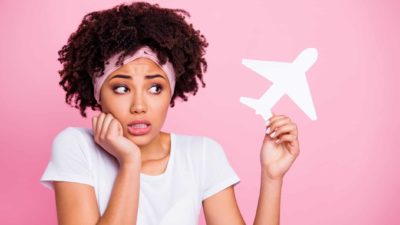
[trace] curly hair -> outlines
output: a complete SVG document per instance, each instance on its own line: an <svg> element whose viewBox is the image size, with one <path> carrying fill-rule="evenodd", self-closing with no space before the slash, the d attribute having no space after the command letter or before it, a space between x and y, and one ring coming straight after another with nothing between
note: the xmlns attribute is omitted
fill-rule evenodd
<svg viewBox="0 0 400 225"><path fill-rule="evenodd" d="M195 30L192 24L185 23L185 16L191 17L187 11L180 9L174 9L160 8L158 4L153 5L145 2L135 2L128 5L124 3L106 10L92 12L85 15L77 30L69 38L67 43L58 52L59 60L63 67L59 72L61 79L59 84L66 91L65 102L80 110L81 117L86 117L86 108L90 106L92 110L101 109L101 105L95 100L92 79L93 74L104 75L104 65L111 56L118 53L122 53L116 65L122 65L121 59L137 50L142 46L147 45L156 53L161 64L165 63L168 58L174 67L176 78L175 90L169 105L174 108L174 101L176 97L180 97L186 102L188 98L186 93L196 94L198 90L198 79L204 88L203 74L207 69L207 63L204 57L205 49L209 44L199 30Z"/></svg>

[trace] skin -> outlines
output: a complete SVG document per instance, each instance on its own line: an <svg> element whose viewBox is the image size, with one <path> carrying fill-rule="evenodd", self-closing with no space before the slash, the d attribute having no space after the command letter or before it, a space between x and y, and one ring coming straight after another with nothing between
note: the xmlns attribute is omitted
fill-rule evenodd
<svg viewBox="0 0 400 225"><path fill-rule="evenodd" d="M161 131L169 106L171 91L166 74L151 60L144 58L140 58L126 64L112 73L104 83L101 90L101 103L103 111L99 115L92 118L93 133L95 141L118 160L120 167L107 208L104 214L100 216L93 187L83 184L68 182L55 182L55 188L58 220L60 224L135 224L137 217L138 201L140 186L140 172L153 175L163 173L168 162L170 149L170 134ZM286 116L273 114L265 127L271 130L270 134L265 134L260 153L260 160L262 172L259 199L254 224L279 225L281 190L284 176L299 154L299 145L297 135L297 126ZM235 196L234 186L230 186L204 200L202 204L207 224L230 225L245 224L239 209ZM133 120L145 118L151 122L151 131L146 136L134 136L128 133L127 125ZM112 77L123 74L131 77L129 79ZM159 74L159 76L146 77L145 76ZM271 137L271 132L276 135Z"/></svg>

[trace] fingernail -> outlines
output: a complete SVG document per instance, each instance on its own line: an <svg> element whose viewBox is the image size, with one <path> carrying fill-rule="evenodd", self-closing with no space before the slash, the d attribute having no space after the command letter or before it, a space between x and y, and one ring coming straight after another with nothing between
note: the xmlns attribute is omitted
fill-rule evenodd
<svg viewBox="0 0 400 225"><path fill-rule="evenodd" d="M269 135L270 129L269 127L266 131L267 135L268 133Z"/></svg>
<svg viewBox="0 0 400 225"><path fill-rule="evenodd" d="M274 138L275 134L275 130L271 135L272 138Z"/></svg>
<svg viewBox="0 0 400 225"><path fill-rule="evenodd" d="M275 142L275 143L279 143L280 140L278 138Z"/></svg>
<svg viewBox="0 0 400 225"><path fill-rule="evenodd" d="M268 119L265 123L265 126L267 126L271 123L270 122Z"/></svg>

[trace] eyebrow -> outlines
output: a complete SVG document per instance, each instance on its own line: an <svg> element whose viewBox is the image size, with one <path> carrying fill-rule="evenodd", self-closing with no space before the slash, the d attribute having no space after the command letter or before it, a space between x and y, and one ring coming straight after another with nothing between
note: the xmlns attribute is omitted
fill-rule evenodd
<svg viewBox="0 0 400 225"><path fill-rule="evenodd" d="M132 79L132 77L128 75L118 74L114 76L109 80L116 78ZM146 74L145 79L153 79L159 77L165 79L162 75L158 74L153 74L155 75L147 75Z"/></svg>

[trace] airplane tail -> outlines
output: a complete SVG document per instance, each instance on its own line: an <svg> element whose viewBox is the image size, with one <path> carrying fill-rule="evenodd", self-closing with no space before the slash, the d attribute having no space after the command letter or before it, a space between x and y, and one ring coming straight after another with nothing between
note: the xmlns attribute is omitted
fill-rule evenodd
<svg viewBox="0 0 400 225"><path fill-rule="evenodd" d="M240 102L244 104L249 107L254 109L256 113L256 115L260 115L263 117L264 121L267 121L272 115L272 114L269 108L258 99L251 98L247 97L240 97Z"/></svg>
<svg viewBox="0 0 400 225"><path fill-rule="evenodd" d="M257 99L246 97L240 97L240 102L246 105L251 108L252 108L256 111L256 115L257 113L258 115L261 110L261 106L262 107L259 100Z"/></svg>

